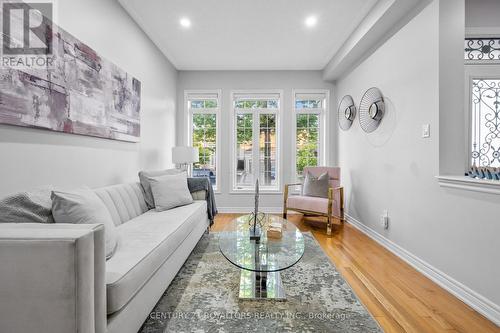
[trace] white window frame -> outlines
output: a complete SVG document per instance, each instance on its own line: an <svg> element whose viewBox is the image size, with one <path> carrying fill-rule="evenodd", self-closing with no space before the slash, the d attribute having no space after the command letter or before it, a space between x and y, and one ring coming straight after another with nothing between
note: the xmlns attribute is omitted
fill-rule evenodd
<svg viewBox="0 0 500 333"><path fill-rule="evenodd" d="M329 110L330 91L327 89L293 89L292 92L293 114L292 119L293 119L292 130L292 174L291 173L292 182L296 182L300 179L297 178L297 168L296 164L297 160L296 154L297 150L297 140L296 136L297 126L297 114L320 114L319 152L318 161L319 166L326 165L326 161L328 160L328 147L327 124L329 124L330 119ZM299 94L325 95L323 109L296 109L296 96Z"/></svg>
<svg viewBox="0 0 500 333"><path fill-rule="evenodd" d="M215 175L216 179L216 184L213 188L215 193L220 193L221 188L220 165L221 154L220 141L220 131L221 113L222 107L221 103L222 91L221 89L209 89L205 90L184 90L184 112L187 116L187 138L186 142L190 147L193 143L193 114L216 114L216 171ZM212 98L213 95L216 95L217 104L217 108L208 108L190 109L189 102L194 95L200 99L207 98Z"/></svg>
<svg viewBox="0 0 500 333"><path fill-rule="evenodd" d="M259 150L259 135L253 135L260 132L260 121L254 121L259 118L261 114L276 114L276 165L278 170L276 170L276 188L267 188L261 185L259 189L261 193L282 193L281 189L282 185L283 172L282 163L282 151L281 147L282 137L281 125L282 119L281 115L283 107L283 90L279 89L267 89L265 90L232 90L230 96L231 105L230 109L231 117L230 115L231 145L230 154L231 164L231 182L229 194L243 194L254 193L254 188L237 189L236 184L236 138L236 114L253 114L252 130L253 136L252 148L254 151L252 158L252 163L254 167L254 174L258 177L260 173L259 153L255 154L255 149ZM235 95L248 95L249 99L254 98L262 99L263 95L278 95L278 109L273 109L262 108L260 109L251 109L251 112L241 110L241 112L234 107Z"/></svg>

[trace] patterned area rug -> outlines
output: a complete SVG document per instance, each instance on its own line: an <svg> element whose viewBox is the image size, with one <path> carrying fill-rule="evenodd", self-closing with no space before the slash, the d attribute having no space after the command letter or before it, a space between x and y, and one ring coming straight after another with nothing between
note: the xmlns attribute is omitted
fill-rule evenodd
<svg viewBox="0 0 500 333"><path fill-rule="evenodd" d="M203 237L141 328L140 333L190 332L382 332L379 326L356 297L353 292L310 233L304 233L306 249L303 258L294 266L281 273L287 297L287 301L270 301L238 300L240 270L225 259L219 251L217 232Z"/></svg>

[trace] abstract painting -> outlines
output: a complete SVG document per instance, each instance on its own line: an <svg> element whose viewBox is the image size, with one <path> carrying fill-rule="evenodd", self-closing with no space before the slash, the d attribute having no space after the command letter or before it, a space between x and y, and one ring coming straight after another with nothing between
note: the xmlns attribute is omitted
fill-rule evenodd
<svg viewBox="0 0 500 333"><path fill-rule="evenodd" d="M132 76L98 55L94 50L54 24L52 32L53 44L53 63L48 68L17 69L6 67L0 68L0 123L28 127L47 129L61 132L93 136L125 141L138 142L140 137L140 109L141 83Z"/></svg>

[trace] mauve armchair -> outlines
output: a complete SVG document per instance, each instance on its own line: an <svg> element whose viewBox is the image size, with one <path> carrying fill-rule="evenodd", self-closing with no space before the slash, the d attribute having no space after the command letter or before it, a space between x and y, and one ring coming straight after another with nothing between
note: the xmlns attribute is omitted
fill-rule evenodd
<svg viewBox="0 0 500 333"><path fill-rule="evenodd" d="M333 218L337 218L342 222L345 220L344 215L344 190L340 183L340 167L305 167L303 171L304 177L308 171L315 177L319 177L323 173L328 172L330 185L327 198L298 195L289 195L289 186L303 185L300 183L286 184L284 190L284 199L283 218L286 218L288 210L298 212L306 215L319 216L323 216L327 218L327 234L331 236L332 228L332 222Z"/></svg>

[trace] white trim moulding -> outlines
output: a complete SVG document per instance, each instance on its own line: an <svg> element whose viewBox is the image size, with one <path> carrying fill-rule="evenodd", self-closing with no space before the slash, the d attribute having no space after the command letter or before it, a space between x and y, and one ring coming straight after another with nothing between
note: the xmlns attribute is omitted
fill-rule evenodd
<svg viewBox="0 0 500 333"><path fill-rule="evenodd" d="M250 207L218 207L217 209L219 213L240 213L245 214L245 213L249 214L254 211L254 207ZM275 214L282 213L283 208L281 207L259 207L259 211L261 212Z"/></svg>
<svg viewBox="0 0 500 333"><path fill-rule="evenodd" d="M465 176L455 176L441 175L436 177L441 187L480 192L500 195L500 181L496 180L482 179L476 179Z"/></svg>

